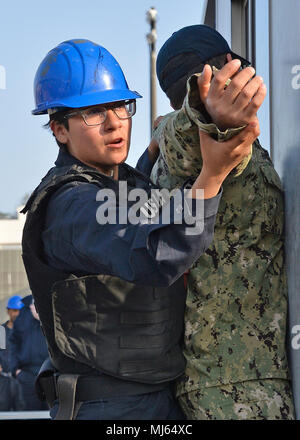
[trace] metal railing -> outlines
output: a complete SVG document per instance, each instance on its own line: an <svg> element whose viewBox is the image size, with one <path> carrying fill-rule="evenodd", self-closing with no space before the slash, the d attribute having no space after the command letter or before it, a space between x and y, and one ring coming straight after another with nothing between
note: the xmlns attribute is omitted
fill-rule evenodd
<svg viewBox="0 0 300 440"><path fill-rule="evenodd" d="M50 416L49 411L10 411L6 412L0 412L0 420L19 420L30 419L34 420L37 419L50 419Z"/></svg>

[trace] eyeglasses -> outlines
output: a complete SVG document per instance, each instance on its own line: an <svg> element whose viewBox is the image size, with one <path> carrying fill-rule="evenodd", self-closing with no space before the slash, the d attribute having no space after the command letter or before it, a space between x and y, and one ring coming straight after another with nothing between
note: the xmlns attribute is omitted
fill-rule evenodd
<svg viewBox="0 0 300 440"><path fill-rule="evenodd" d="M91 126L96 126L100 125L104 123L107 117L107 111L112 110L117 117L122 120L130 119L136 112L136 104L135 99L131 101L125 101L119 102L110 106L96 106L82 110L79 110L75 112L67 113L63 118L67 119L76 115L80 114L82 117L86 125Z"/></svg>

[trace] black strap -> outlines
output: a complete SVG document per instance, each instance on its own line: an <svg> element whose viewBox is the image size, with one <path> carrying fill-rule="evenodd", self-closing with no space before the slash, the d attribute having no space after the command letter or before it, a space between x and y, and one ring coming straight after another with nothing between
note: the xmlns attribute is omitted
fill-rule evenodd
<svg viewBox="0 0 300 440"><path fill-rule="evenodd" d="M39 377L39 386L37 389L39 398L43 401L47 401L50 410L53 406L55 401L59 398L59 407L66 404L72 408L68 410L67 416L63 412L63 417L71 416L73 407L73 419L75 419L81 404L87 401L103 399L107 398L149 393L159 391L168 386L168 383L150 384L121 380L107 375L95 376L86 376L66 374L64 376L76 378L76 385L68 386L63 387L66 393L71 393L65 399L61 392L58 396L58 379L63 375L53 374L51 376ZM60 412L55 419L62 416ZM73 401L74 396L75 391L75 402ZM62 397L65 400L62 402Z"/></svg>
<svg viewBox="0 0 300 440"><path fill-rule="evenodd" d="M53 405L57 397L56 393L56 389L55 376L52 374L51 376L47 376L41 377L38 378L38 388L36 385L36 391L40 400L43 401L47 400L46 401L50 409Z"/></svg>
<svg viewBox="0 0 300 440"><path fill-rule="evenodd" d="M55 417L55 420L73 420L76 416L81 405L81 402L76 402L76 409L75 406L75 400L77 381L80 376L78 375L63 374L58 377L56 385L57 394L59 402L59 406L58 411Z"/></svg>

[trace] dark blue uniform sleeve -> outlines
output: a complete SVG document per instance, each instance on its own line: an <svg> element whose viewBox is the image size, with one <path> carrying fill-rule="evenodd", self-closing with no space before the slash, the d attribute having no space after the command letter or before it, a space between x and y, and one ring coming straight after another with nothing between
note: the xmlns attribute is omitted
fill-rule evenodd
<svg viewBox="0 0 300 440"><path fill-rule="evenodd" d="M157 224L142 223L134 224L99 224L96 217L99 206L103 203L96 200L96 196L99 189L95 185L79 182L74 182L65 186L52 196L48 205L45 228L42 236L46 259L49 265L58 269L74 273L93 274L106 274L116 276L131 282L147 285L160 286L169 286L188 269L201 254L205 251L212 241L215 219L221 194L211 199L204 201L204 230L194 235L187 234L188 218L182 214L182 222L178 225L178 216L175 224L175 205L171 203L170 224L163 224L161 218ZM195 201L192 201L190 215L195 217L196 213Z"/></svg>
<svg viewBox="0 0 300 440"><path fill-rule="evenodd" d="M150 176L154 163L151 162L149 158L148 151L148 147L139 159L136 165L136 169L141 172L145 174L150 177Z"/></svg>

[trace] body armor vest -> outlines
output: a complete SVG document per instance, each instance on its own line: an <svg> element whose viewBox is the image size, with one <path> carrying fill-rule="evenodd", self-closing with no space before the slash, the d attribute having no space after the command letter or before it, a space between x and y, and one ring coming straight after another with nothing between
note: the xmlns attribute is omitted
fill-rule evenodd
<svg viewBox="0 0 300 440"><path fill-rule="evenodd" d="M28 212L23 234L23 259L29 282L46 339L51 360L54 366L61 373L86 374L91 375L103 373L122 379L151 384L163 383L175 379L184 371L185 363L182 353L183 321L186 295L182 278L167 288L136 285L113 276L105 275L71 274L50 267L43 259L43 245L41 239L49 197L64 184L74 181L81 181L96 185L100 188L117 188L116 182L93 169L86 166L73 165L51 169L31 196L23 212ZM143 175L124 163L121 170L125 174L128 186L150 188L150 181Z"/></svg>

